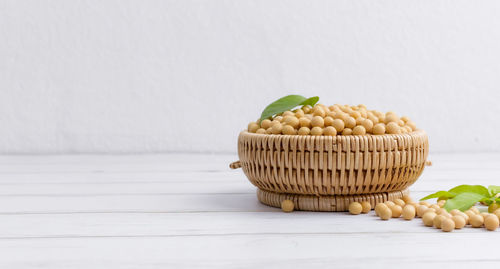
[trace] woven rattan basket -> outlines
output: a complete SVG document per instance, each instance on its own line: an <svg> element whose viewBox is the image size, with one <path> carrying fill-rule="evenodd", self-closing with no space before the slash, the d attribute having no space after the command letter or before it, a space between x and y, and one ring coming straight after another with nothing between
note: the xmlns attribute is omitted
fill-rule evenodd
<svg viewBox="0 0 500 269"><path fill-rule="evenodd" d="M376 203L399 198L408 193L407 188L415 182L423 171L428 153L428 138L424 131L418 130L411 133L394 135L390 134L384 135L317 136L273 135L249 133L245 131L240 133L238 140L239 161L231 164L231 168L242 168L251 183L258 187L257 196L262 203L279 208L281 201L287 199L294 201L296 210L324 211L346 211L351 201L369 201L373 207Z"/></svg>

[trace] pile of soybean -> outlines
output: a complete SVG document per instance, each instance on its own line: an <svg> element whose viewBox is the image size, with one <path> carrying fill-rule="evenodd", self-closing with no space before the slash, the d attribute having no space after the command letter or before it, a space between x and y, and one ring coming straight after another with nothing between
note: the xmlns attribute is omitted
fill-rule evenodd
<svg viewBox="0 0 500 269"><path fill-rule="evenodd" d="M375 214L383 220L388 220L392 218L402 218L406 220L412 220L415 218L421 218L425 226L438 228L445 232L450 232L456 229L461 229L468 226L475 228L479 228L483 227L490 231L494 231L499 227L500 219L500 205L494 204L490 205L487 212L480 212L478 208L474 206L463 212L455 208L449 212L444 208L445 200L439 200L436 204L431 204L425 201L415 202L408 196L403 196L402 199L396 199L392 201L387 201L383 203L378 203L375 207ZM349 212L354 215L370 212L372 208L370 202L352 202L349 206ZM292 212L294 209L294 203L290 200L284 200L281 204L283 212Z"/></svg>
<svg viewBox="0 0 500 269"><path fill-rule="evenodd" d="M374 110L368 110L365 105L350 106L348 105L333 105L328 107L322 104L317 104L313 107L305 106L292 111L286 111L268 119L263 119L262 121L252 122L248 124L248 132L260 134L291 135L336 136L334 135L362 135L371 134L375 135L392 134L400 134L411 133L417 129L416 125L407 116L399 117L395 112L389 112L385 113Z"/></svg>

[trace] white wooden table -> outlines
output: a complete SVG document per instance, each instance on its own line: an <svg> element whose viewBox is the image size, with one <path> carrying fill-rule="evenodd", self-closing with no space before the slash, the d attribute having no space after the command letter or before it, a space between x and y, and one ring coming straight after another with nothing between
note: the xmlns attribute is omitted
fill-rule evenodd
<svg viewBox="0 0 500 269"><path fill-rule="evenodd" d="M401 219L394 219L386 222L378 220L373 214L356 216L340 213L296 212L288 214L261 204L257 201L254 186L249 183L241 170L230 170L227 165L238 158L234 155L201 155L172 154L168 155L143 155L105 156L87 155L65 156L0 156L0 268L224 268L383 268L401 266L412 268L436 265L462 268L500 266L500 233L470 228L448 233L423 226L420 219L409 222ZM432 155L433 166L428 167L417 183L411 187L412 195L416 200L435 190L446 189L459 184L500 184L500 154L469 154L465 155Z"/></svg>

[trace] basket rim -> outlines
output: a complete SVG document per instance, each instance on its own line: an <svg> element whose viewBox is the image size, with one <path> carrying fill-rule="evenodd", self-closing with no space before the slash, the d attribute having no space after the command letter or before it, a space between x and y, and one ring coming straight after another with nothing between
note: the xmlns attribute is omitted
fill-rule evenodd
<svg viewBox="0 0 500 269"><path fill-rule="evenodd" d="M320 135L322 136L304 135L294 135L272 134L263 134L251 133L246 130L241 131L239 135L252 136L262 138L312 138L316 140L330 140L334 138L337 139L346 138L344 139L351 138L396 138L394 139L403 138L421 137L428 135L423 129L418 129L410 133L400 134L391 134L375 135L371 134L359 135L342 135L328 136Z"/></svg>

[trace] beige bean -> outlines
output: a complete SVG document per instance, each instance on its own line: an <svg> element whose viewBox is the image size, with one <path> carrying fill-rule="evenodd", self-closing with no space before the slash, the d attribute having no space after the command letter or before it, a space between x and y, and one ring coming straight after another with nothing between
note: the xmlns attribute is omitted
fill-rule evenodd
<svg viewBox="0 0 500 269"><path fill-rule="evenodd" d="M416 214L415 206L407 204L409 205L405 205L402 212L402 215L405 220L410 220L414 218Z"/></svg>
<svg viewBox="0 0 500 269"><path fill-rule="evenodd" d="M350 202L349 208L349 212L354 215L357 215L361 213L362 211L362 205L358 202L352 202L351 204Z"/></svg>
<svg viewBox="0 0 500 269"><path fill-rule="evenodd" d="M294 209L294 205L293 201L289 200L283 200L281 203L281 207L283 211L288 213L293 211Z"/></svg>

